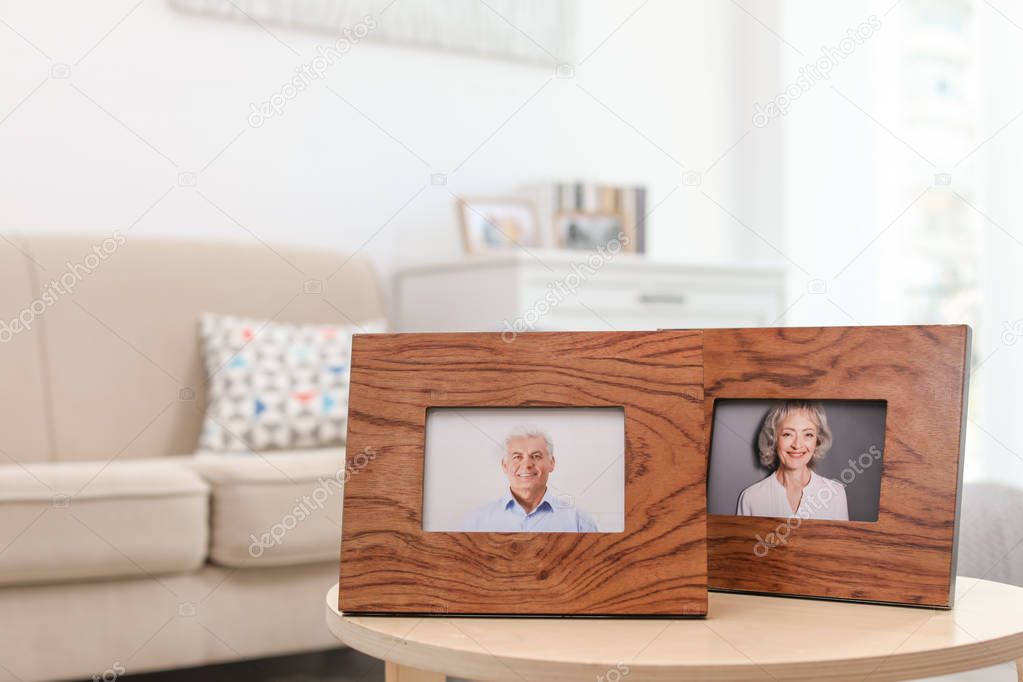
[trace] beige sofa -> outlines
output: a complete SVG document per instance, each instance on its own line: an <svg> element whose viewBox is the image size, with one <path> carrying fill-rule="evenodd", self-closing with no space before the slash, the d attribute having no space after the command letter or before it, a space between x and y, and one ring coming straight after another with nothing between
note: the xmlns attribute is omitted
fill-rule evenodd
<svg viewBox="0 0 1023 682"><path fill-rule="evenodd" d="M322 595L336 581L343 449L265 454L193 454L203 417L204 375L197 339L197 318L206 311L282 321L356 323L385 316L378 280L366 261L331 251L272 247L253 241L234 243L145 238L130 232L124 235L12 238L0 242L0 548L0 680L37 680L105 676L326 648L336 644L322 623Z"/></svg>

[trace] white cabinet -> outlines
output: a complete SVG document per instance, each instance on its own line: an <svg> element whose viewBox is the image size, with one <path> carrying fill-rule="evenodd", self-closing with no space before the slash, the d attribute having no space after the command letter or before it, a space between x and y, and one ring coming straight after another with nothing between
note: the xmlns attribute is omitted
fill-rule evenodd
<svg viewBox="0 0 1023 682"><path fill-rule="evenodd" d="M453 262L410 267L397 273L395 285L395 323L397 331L470 331L641 330L665 328L767 326L775 323L784 310L784 271L781 267L709 266L659 262L632 254L605 256L565 251L519 251L502 254L479 256Z"/></svg>

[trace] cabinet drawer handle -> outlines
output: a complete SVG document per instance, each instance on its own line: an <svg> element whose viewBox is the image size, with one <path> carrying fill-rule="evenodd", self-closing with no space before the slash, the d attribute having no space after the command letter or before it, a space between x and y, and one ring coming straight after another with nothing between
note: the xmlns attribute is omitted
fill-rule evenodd
<svg viewBox="0 0 1023 682"><path fill-rule="evenodd" d="M643 293L639 295L639 303L648 304L666 304L681 305L685 303L687 299L684 295L665 293L661 294L657 293Z"/></svg>

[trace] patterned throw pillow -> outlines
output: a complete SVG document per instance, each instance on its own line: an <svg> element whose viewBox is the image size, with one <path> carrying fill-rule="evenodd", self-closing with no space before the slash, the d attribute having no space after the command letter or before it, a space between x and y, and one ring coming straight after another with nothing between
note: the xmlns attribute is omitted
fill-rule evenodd
<svg viewBox="0 0 1023 682"><path fill-rule="evenodd" d="M208 403L199 445L199 451L227 452L320 447L343 443L346 435L347 395L351 338L354 332L379 332L385 329L384 321L373 321L356 327L320 324L292 325L239 317L205 314L200 317L200 334L208 382Z"/></svg>

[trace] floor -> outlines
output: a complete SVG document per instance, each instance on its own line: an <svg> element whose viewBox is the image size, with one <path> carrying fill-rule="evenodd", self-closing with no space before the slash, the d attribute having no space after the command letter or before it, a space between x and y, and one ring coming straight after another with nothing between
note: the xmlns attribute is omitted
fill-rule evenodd
<svg viewBox="0 0 1023 682"><path fill-rule="evenodd" d="M343 648L314 653L261 659L152 673L124 676L125 682L335 682L384 682L384 666L383 662L351 649Z"/></svg>

